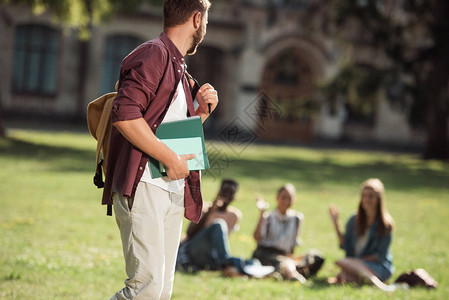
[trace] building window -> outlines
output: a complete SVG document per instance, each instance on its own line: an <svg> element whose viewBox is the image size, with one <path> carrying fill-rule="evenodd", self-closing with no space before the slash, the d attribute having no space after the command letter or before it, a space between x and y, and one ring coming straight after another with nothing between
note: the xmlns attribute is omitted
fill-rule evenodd
<svg viewBox="0 0 449 300"><path fill-rule="evenodd" d="M304 59L302 57L300 52L293 48L290 48L283 51L269 61L266 68L269 72L264 73L264 85L267 85L266 88L279 90L283 95L289 94L299 97L312 93L314 89L314 81L312 77L312 72L308 62Z"/></svg>
<svg viewBox="0 0 449 300"><path fill-rule="evenodd" d="M60 43L60 36L58 31L49 27L41 25L21 25L16 27L14 53L12 87L14 93L34 94L44 96L54 96L56 92L57 78L57 67Z"/></svg>
<svg viewBox="0 0 449 300"><path fill-rule="evenodd" d="M115 85L119 78L120 68L122 60L136 47L143 41L136 38L128 36L120 35L109 36L106 40L103 61L103 76L102 81L101 92L104 93L110 92L115 90Z"/></svg>

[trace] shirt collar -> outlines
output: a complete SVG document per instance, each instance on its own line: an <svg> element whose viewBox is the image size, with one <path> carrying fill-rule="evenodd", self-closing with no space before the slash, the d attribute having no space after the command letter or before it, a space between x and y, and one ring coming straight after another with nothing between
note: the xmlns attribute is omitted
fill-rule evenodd
<svg viewBox="0 0 449 300"><path fill-rule="evenodd" d="M281 221L285 221L286 220L291 216L291 212L289 208L289 211L288 209L285 215L283 215L276 207L275 212L275 214L277 218Z"/></svg>
<svg viewBox="0 0 449 300"><path fill-rule="evenodd" d="M184 64L184 58L180 51L179 50L169 37L168 37L166 33L162 32L159 37L169 51L171 58L171 60L174 60L181 64Z"/></svg>

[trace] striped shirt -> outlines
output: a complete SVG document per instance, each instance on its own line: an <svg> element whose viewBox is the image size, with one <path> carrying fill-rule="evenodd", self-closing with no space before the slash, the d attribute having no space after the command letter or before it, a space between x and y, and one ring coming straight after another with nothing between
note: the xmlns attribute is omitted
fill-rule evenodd
<svg viewBox="0 0 449 300"><path fill-rule="evenodd" d="M263 222L261 230L261 238L258 243L260 246L274 248L282 251L286 254L292 253L294 247L300 244L300 240L298 238L301 224L304 219L303 213L289 209L285 215L283 215L276 209L270 213L268 217Z"/></svg>

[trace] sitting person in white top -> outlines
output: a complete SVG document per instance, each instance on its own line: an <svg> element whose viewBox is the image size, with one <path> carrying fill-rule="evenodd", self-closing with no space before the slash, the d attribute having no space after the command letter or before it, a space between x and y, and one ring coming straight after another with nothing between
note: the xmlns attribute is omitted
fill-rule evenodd
<svg viewBox="0 0 449 300"><path fill-rule="evenodd" d="M304 219L303 213L294 210L290 208L293 204L296 198L296 192L295 187L291 184L286 184L280 188L276 196L277 208L267 215L266 211L269 205L260 197L256 197L256 204L260 211L260 217L254 232L254 237L257 242L257 247L253 254L253 258L257 258L263 265L269 265L274 266L284 279L302 282L303 283L307 282L304 276L313 275L318 271L324 261L319 255L296 257L293 256L295 246L300 244L299 236L301 225ZM314 265L313 270L306 269L313 263ZM309 257L313 257L313 262L309 261Z"/></svg>

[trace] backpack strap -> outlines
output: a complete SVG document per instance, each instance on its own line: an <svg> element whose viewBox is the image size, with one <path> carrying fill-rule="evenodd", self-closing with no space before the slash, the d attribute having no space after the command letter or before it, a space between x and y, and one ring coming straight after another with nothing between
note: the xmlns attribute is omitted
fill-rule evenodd
<svg viewBox="0 0 449 300"><path fill-rule="evenodd" d="M93 178L94 185L98 187L96 188L104 188L104 183L102 173L102 165L104 160L102 159L98 162L98 159L97 160L96 172Z"/></svg>
<svg viewBox="0 0 449 300"><path fill-rule="evenodd" d="M107 214L108 216L112 216L112 204L107 204Z"/></svg>
<svg viewBox="0 0 449 300"><path fill-rule="evenodd" d="M111 113L112 109L113 101L116 95L116 92L115 95L111 96L106 100L102 114L98 125L98 129L101 134L98 138L97 150L96 155L96 160L97 164L96 173L94 177L94 184L99 188L104 188L104 182L102 176L102 166L105 171L105 166L103 166L106 157L104 157L100 160L99 158L100 150L103 150L103 157L104 155L104 144L106 136L110 134L111 126ZM107 215L112 217L112 204L107 204Z"/></svg>
<svg viewBox="0 0 449 300"><path fill-rule="evenodd" d="M193 78L186 70L185 75L187 79L187 83L188 82L192 97L192 99L195 99L197 93L200 87L198 81L194 78ZM193 87L191 84L190 80L192 80L194 82Z"/></svg>
<svg viewBox="0 0 449 300"><path fill-rule="evenodd" d="M96 171L95 175L93 179L95 185L99 188L104 188L104 183L102 173L102 166L106 163L104 159L104 143L106 135L109 134L111 123L111 112L113 103L113 99L115 98L116 93L112 93L107 95L108 98L105 101L101 116L98 124L97 131L97 138L96 161ZM103 151L103 158L100 158L100 152Z"/></svg>

